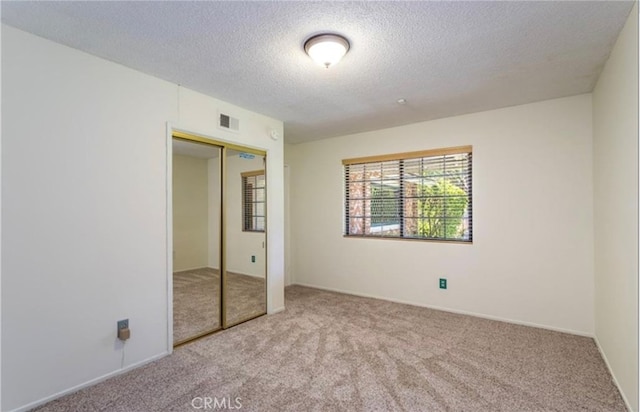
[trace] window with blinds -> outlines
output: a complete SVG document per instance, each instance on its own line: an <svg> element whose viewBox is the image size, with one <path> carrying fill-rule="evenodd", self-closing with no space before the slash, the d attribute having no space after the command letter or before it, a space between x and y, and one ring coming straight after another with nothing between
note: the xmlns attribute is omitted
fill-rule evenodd
<svg viewBox="0 0 640 412"><path fill-rule="evenodd" d="M435 150L343 160L345 185L345 237L373 237L468 242L472 242L472 146L464 146Z"/></svg>
<svg viewBox="0 0 640 412"><path fill-rule="evenodd" d="M265 177L264 170L257 171L245 172L241 174L242 180L243 225L243 231L265 232Z"/></svg>

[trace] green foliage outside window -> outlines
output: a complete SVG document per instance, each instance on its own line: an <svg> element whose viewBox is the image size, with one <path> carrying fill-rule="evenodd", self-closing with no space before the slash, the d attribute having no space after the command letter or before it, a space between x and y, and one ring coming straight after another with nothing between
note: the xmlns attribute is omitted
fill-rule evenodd
<svg viewBox="0 0 640 412"><path fill-rule="evenodd" d="M371 184L371 225L375 226L399 224L400 209L399 189L389 186Z"/></svg>
<svg viewBox="0 0 640 412"><path fill-rule="evenodd" d="M427 240L438 240L472 242L473 237L472 210L472 146L448 148L394 155L345 160L345 235L350 236L365 236Z"/></svg>
<svg viewBox="0 0 640 412"><path fill-rule="evenodd" d="M461 237L464 231L464 226L462 220L467 207L468 199L466 191L444 179L437 179L434 184L422 185L420 189L419 213L421 218L419 224L419 232L421 236L428 238L452 238Z"/></svg>

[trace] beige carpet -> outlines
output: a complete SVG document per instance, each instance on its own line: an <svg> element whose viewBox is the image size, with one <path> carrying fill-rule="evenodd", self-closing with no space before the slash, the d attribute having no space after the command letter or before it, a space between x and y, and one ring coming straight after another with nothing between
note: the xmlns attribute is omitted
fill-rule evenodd
<svg viewBox="0 0 640 412"><path fill-rule="evenodd" d="M220 277L217 269L204 268L173 273L173 330L174 344L207 331L219 329L221 324L220 317Z"/></svg>
<svg viewBox="0 0 640 412"><path fill-rule="evenodd" d="M217 398L218 402L240 399L241 410L252 411L625 411L623 402L592 339L583 337L388 302L294 286L286 289L286 312L264 316L181 347L172 355L141 368L52 402L38 410L45 411L194 411L205 398Z"/></svg>
<svg viewBox="0 0 640 412"><path fill-rule="evenodd" d="M228 325L232 325L247 319L266 313L266 286L265 279L251 276L243 275L231 272L228 272L227 289L226 313Z"/></svg>
<svg viewBox="0 0 640 412"><path fill-rule="evenodd" d="M173 280L174 342L178 343L208 331L212 331L220 328L220 277L218 269L202 268L186 271L177 272L173 274ZM227 320L230 325L266 312L266 299L265 280L260 278L228 272L227 281L228 294L227 305Z"/></svg>

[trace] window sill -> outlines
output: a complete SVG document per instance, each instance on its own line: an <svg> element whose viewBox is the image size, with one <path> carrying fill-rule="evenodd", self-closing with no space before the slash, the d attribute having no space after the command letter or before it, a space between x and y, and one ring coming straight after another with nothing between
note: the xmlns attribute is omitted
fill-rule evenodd
<svg viewBox="0 0 640 412"><path fill-rule="evenodd" d="M456 240L432 239L427 239L419 238L382 236L364 235L343 235L343 238L365 239L388 240L408 241L413 242L429 242L436 243L459 244L472 245L474 241Z"/></svg>

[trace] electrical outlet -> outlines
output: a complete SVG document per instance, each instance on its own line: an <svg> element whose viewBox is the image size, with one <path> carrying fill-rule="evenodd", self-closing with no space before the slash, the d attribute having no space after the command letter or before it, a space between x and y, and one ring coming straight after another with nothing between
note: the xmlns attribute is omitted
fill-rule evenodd
<svg viewBox="0 0 640 412"><path fill-rule="evenodd" d="M251 258L251 262L254 263L255 263L256 259L255 255L252 255Z"/></svg>
<svg viewBox="0 0 640 412"><path fill-rule="evenodd" d="M440 278L439 281L439 288L442 289L447 289L447 279L445 278Z"/></svg>
<svg viewBox="0 0 640 412"><path fill-rule="evenodd" d="M117 322L117 330L126 329L129 327L129 321L128 319L124 319Z"/></svg>

